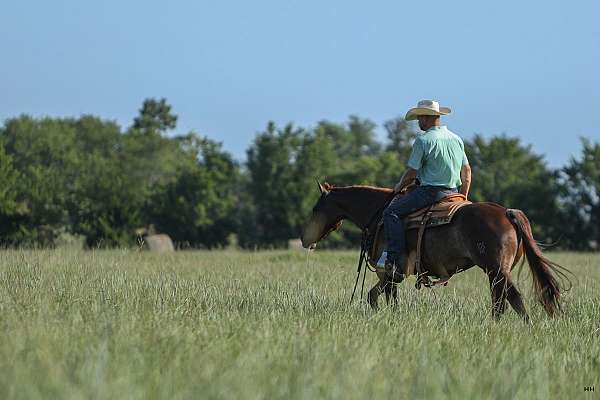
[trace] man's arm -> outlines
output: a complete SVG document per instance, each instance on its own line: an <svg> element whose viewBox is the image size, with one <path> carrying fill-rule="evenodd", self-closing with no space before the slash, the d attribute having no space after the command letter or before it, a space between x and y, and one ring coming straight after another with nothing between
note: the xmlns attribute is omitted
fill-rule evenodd
<svg viewBox="0 0 600 400"><path fill-rule="evenodd" d="M394 190L395 193L399 193L405 188L412 183L413 183L417 176L417 170L414 169L409 167L404 173L401 178L398 184L395 185Z"/></svg>
<svg viewBox="0 0 600 400"><path fill-rule="evenodd" d="M418 171L421 167L423 163L423 158L424 154L421 142L420 142L418 137L413 144L411 154L407 163L408 167L402 176L399 183L394 187L394 191L396 194L400 192L415 181Z"/></svg>
<svg viewBox="0 0 600 400"><path fill-rule="evenodd" d="M461 174L461 178L462 184L460 188L460 193L468 197L469 189L470 191L471 179L471 169L469 164L467 164L462 166L460 176Z"/></svg>

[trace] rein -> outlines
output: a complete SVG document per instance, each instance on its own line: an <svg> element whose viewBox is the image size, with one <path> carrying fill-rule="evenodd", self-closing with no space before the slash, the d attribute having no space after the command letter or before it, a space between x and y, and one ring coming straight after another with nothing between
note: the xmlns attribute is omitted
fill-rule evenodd
<svg viewBox="0 0 600 400"><path fill-rule="evenodd" d="M354 287L351 296L350 303L352 303L355 295L356 291L362 268L363 262L365 262L367 268L369 268L368 260L369 242L368 244L369 232L369 227L380 217L384 210L391 202L395 198L397 194L395 192L390 198L390 199L385 202L383 206L378 209L373 215L370 220L362 231L361 246L357 269L357 274ZM363 273L363 277L361 291L361 301L363 298L364 286L366 274L366 268Z"/></svg>

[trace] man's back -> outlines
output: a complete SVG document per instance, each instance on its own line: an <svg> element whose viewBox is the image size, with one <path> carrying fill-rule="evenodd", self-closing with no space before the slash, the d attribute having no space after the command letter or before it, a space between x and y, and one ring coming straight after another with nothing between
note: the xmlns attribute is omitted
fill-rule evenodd
<svg viewBox="0 0 600 400"><path fill-rule="evenodd" d="M450 188L458 188L462 183L460 178L461 166L468 164L464 149L464 145L462 139L444 126L435 126L428 130L423 134L418 136L413 146L413 151L409 160L408 166L418 171L418 178L422 185L427 186L438 186Z"/></svg>
<svg viewBox="0 0 600 400"><path fill-rule="evenodd" d="M450 108L440 106L438 102L433 100L421 100L406 113L405 121L418 120L419 127L424 133L416 138L408 163L408 167L394 188L394 193L401 193L418 178L422 184L411 191L402 195L394 197L384 211L383 215L387 246L387 255L385 265L386 274L393 283L396 276L400 280L404 278L403 269L407 264L404 217L415 211L432 205L449 195L457 192L460 185L460 193L467 196L470 185L470 169L464 150L464 144L460 138L448 130L445 126L441 126L440 117L451 113Z"/></svg>

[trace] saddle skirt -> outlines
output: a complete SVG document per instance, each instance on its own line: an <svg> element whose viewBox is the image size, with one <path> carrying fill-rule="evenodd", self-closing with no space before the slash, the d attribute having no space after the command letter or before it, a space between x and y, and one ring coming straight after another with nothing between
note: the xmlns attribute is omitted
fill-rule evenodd
<svg viewBox="0 0 600 400"><path fill-rule="evenodd" d="M406 230L415 229L419 228L424 224L426 228L449 224L457 211L461 208L472 203L462 194L456 193L445 197L431 206L418 210L410 214L404 219Z"/></svg>
<svg viewBox="0 0 600 400"><path fill-rule="evenodd" d="M421 253L421 243L424 231L427 229L451 223L453 218L458 210L463 207L473 203L465 199L464 195L457 193L445 197L438 202L432 205L416 211L408 215L404 220L406 230L419 229L416 257L418 263L420 263ZM375 268L380 268L377 264L380 256L385 248L383 218L381 218L378 224L371 242L369 244L369 264ZM407 272L409 274L413 272L416 265L409 265Z"/></svg>

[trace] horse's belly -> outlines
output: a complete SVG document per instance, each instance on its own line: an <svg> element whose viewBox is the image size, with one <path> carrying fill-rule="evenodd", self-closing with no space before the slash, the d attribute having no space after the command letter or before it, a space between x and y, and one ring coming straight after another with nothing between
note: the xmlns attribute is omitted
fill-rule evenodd
<svg viewBox="0 0 600 400"><path fill-rule="evenodd" d="M450 225L430 228L425 231L421 245L421 262L422 270L427 272L429 276L445 279L450 277L455 273L460 271L464 265L471 264L468 258L469 251L465 248L464 243L458 231ZM417 231L411 231L407 237L407 243L416 260L417 235Z"/></svg>

